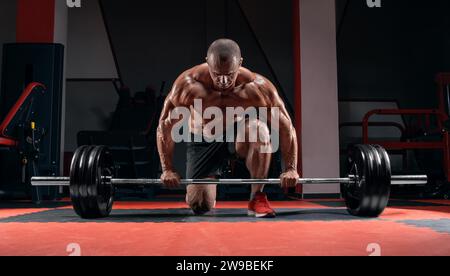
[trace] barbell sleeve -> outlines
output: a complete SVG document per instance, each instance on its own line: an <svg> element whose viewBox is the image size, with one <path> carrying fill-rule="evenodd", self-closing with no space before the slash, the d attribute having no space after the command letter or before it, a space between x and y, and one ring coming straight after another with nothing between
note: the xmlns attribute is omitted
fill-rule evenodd
<svg viewBox="0 0 450 276"><path fill-rule="evenodd" d="M393 175L395 176L391 176L391 185L426 185L428 182L428 176L426 175Z"/></svg>
<svg viewBox="0 0 450 276"><path fill-rule="evenodd" d="M45 186L43 187L52 186L69 186L70 184L70 178L68 177L32 177L31 180L31 185L36 187L40 187Z"/></svg>

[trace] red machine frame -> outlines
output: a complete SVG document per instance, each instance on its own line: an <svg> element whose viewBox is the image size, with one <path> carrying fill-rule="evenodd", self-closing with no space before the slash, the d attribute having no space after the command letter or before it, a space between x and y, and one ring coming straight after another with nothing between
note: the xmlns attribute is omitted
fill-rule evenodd
<svg viewBox="0 0 450 276"><path fill-rule="evenodd" d="M13 147L17 146L18 142L14 137L10 137L6 134L6 130L10 124L14 117L23 105L30 95L37 87L42 87L40 88L46 89L45 85L35 82L28 85L24 90L16 102L9 111L3 121L0 121L0 146Z"/></svg>
<svg viewBox="0 0 450 276"><path fill-rule="evenodd" d="M379 109L368 112L364 117L362 125L363 125L363 143L368 144L378 144L384 147L388 150L426 149L434 149L443 151L443 169L449 183L450 181L450 133L444 129L445 122L449 120L449 116L446 105L444 94L446 88L450 88L450 73L441 73L437 75L436 81L438 85L438 89L439 105L438 109ZM395 141L378 141L369 139L369 128L373 123L369 122L371 117L375 115L388 115L417 116L419 124L424 124L424 127L427 131L427 133L432 134L440 133L442 136L442 141L423 142ZM431 130L431 118L432 116L436 117L438 129ZM450 98L450 90L446 92ZM425 121L421 121L424 117Z"/></svg>

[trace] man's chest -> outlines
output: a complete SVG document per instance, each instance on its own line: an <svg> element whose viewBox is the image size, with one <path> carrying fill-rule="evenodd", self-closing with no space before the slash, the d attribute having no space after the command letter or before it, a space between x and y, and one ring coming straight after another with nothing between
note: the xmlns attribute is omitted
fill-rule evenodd
<svg viewBox="0 0 450 276"><path fill-rule="evenodd" d="M253 89L236 88L234 91L228 92L223 92L210 90L210 91L204 89L195 91L191 95L189 102L189 104L191 107L195 105L197 106L201 105L201 108L204 110L208 108L218 108L222 110L229 108L237 107L241 107L245 109L249 107L267 107L267 101L262 93Z"/></svg>

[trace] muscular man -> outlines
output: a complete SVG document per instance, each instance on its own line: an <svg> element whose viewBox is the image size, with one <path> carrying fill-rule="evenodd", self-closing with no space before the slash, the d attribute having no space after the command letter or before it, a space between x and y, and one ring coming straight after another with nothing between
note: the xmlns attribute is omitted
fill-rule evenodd
<svg viewBox="0 0 450 276"><path fill-rule="evenodd" d="M268 177L271 160L271 153L261 150L265 146L270 146L270 133L268 125L260 120L245 120L245 134L238 131L237 138L249 137L249 133L255 129L251 127L257 125L261 136L255 141L246 141L250 139L237 139L235 143L205 141L204 137L193 139L198 135L202 136L202 129L194 126L195 111L194 100L201 100L203 111L209 107L216 107L224 111L229 107L241 107L245 109L251 107L279 108L280 112L279 119L279 138L284 166L284 171L280 178L283 187L292 187L296 185L299 177L297 170L297 136L290 117L274 85L267 79L242 67L241 51L237 43L227 39L221 39L214 42L208 50L206 63L194 67L181 74L175 82L171 91L166 100L161 116L157 134L158 147L163 171L161 178L162 182L168 187L178 187L180 183L180 177L173 167L173 156L175 143L172 138L172 129L176 122L171 115L177 107L184 107L189 108L191 115L190 130L193 140L187 144L187 178L198 179L208 179L220 177L224 161L236 157L244 161L252 179L264 179ZM213 209L216 201L216 185L188 185L187 190L186 201L195 214L203 214ZM270 206L267 197L263 192L264 185L253 185L250 198L248 213L259 218L275 217L275 212ZM231 122L224 121L225 129L236 124L236 118ZM207 124L209 120L202 119L201 126Z"/></svg>

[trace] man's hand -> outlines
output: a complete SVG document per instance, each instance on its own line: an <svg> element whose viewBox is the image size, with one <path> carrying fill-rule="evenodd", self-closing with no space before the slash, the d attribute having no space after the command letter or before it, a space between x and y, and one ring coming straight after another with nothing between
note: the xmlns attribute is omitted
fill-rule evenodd
<svg viewBox="0 0 450 276"><path fill-rule="evenodd" d="M163 184L168 188L179 188L181 180L179 174L174 171L165 171L161 176L161 178L160 178Z"/></svg>
<svg viewBox="0 0 450 276"><path fill-rule="evenodd" d="M297 184L300 177L297 171L295 170L289 170L285 172L280 176L281 183L281 187L284 188L288 188L295 187Z"/></svg>

